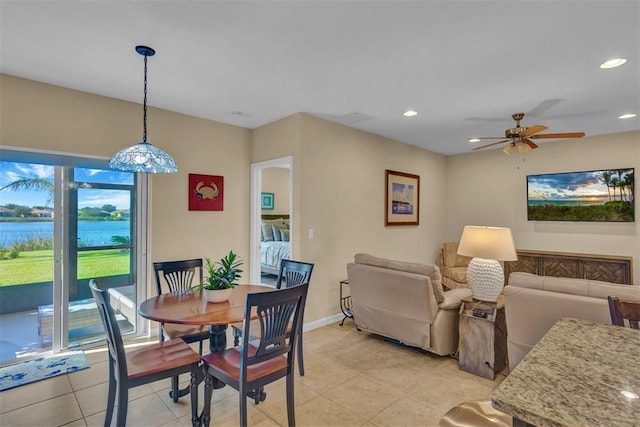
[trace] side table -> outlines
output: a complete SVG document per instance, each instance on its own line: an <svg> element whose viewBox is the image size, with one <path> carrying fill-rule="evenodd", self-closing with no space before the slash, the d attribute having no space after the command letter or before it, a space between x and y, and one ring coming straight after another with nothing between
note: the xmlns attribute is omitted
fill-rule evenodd
<svg viewBox="0 0 640 427"><path fill-rule="evenodd" d="M490 302L475 300L471 297L463 299L460 309L459 318L459 333L460 337L459 358L459 369L493 380L496 372L500 372L507 365L507 335L504 306L504 297L500 295L497 302Z"/></svg>
<svg viewBox="0 0 640 427"><path fill-rule="evenodd" d="M344 287L349 285L349 281L345 279L340 281L340 307L344 317L340 323L340 326L343 326L344 322L347 318L352 318L353 320L352 303L350 293L345 295Z"/></svg>

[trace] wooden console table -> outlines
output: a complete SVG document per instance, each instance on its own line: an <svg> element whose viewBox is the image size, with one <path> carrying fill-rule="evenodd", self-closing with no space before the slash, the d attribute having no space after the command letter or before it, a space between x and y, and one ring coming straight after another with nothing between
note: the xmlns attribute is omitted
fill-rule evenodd
<svg viewBox="0 0 640 427"><path fill-rule="evenodd" d="M632 284L632 257L572 253L517 249L518 261L508 261L504 263L505 285L511 272L524 272L544 276L550 276L602 281L620 284Z"/></svg>

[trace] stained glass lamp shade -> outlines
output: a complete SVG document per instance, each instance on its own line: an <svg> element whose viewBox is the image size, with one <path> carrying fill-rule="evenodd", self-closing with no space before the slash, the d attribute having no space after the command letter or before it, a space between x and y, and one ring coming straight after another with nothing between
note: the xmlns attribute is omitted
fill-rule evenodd
<svg viewBox="0 0 640 427"><path fill-rule="evenodd" d="M152 48L144 46L136 46L136 50L139 54L144 56L144 91L143 114L143 140L134 145L121 150L112 156L109 162L109 168L130 172L155 173L170 173L177 172L177 167L173 158L168 154L162 150L154 146L147 141L147 57L156 54Z"/></svg>
<svg viewBox="0 0 640 427"><path fill-rule="evenodd" d="M132 146L122 149L112 156L109 163L109 168L130 172L155 173L171 173L177 171L176 163L172 157L162 150L145 141L142 141Z"/></svg>

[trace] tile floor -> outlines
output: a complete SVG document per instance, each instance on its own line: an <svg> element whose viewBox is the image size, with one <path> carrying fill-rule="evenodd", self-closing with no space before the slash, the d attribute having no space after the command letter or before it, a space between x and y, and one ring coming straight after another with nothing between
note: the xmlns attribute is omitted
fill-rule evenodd
<svg viewBox="0 0 640 427"><path fill-rule="evenodd" d="M423 353L388 342L369 334L357 331L349 319L343 327L335 324L305 332L305 376L295 378L296 425L313 427L328 426L436 426L440 418L448 409L465 400L486 398L505 376L499 375L492 381L459 370L455 359ZM92 368L0 392L0 425L5 427L20 426L40 427L59 426L103 426L105 414L108 372L105 349L100 348L85 351ZM190 426L189 398L183 398L175 405L168 396L169 379L131 389L127 426ZM249 426L287 426L284 380L266 386L267 400L257 405L249 404ZM237 426L239 422L237 392L229 387L214 391L212 410L212 426ZM188 381L187 375L180 380Z"/></svg>

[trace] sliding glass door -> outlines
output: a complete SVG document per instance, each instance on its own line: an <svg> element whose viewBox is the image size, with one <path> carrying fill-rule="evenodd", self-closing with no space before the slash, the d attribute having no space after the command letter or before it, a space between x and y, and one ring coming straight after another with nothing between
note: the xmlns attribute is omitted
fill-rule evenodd
<svg viewBox="0 0 640 427"><path fill-rule="evenodd" d="M137 301L138 242L143 241L138 230L141 224L137 215L139 187L136 175L93 167L88 168L1 161L0 166L0 343L0 364L50 351L58 351L102 340L104 332L88 286L89 279L95 279L101 288L108 290L115 306L119 323L124 333L135 333L137 329L136 309Z"/></svg>

